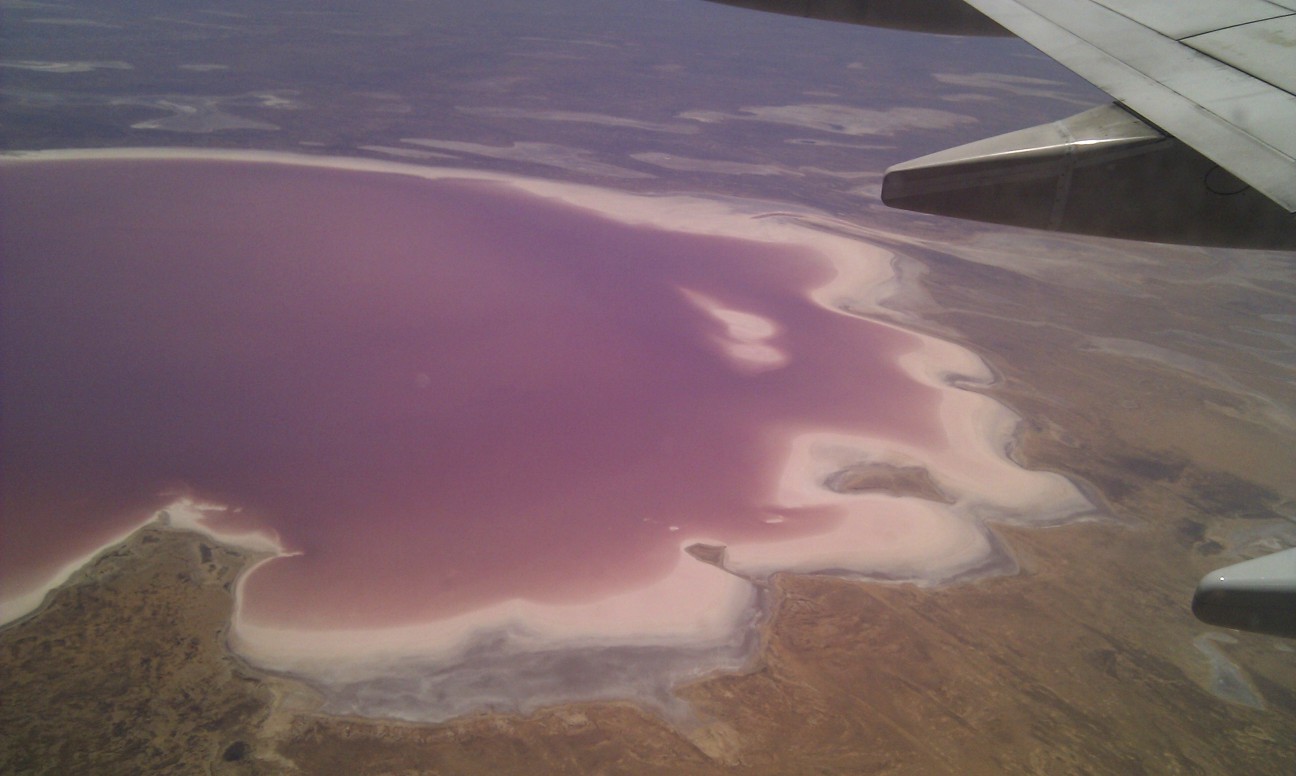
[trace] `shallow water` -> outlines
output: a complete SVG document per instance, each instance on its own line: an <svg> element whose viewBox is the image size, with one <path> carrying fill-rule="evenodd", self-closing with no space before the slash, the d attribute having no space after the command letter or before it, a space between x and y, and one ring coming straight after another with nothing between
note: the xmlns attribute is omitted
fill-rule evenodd
<svg viewBox="0 0 1296 776"><path fill-rule="evenodd" d="M0 170L3 249L3 582L19 589L183 494L240 510L213 521L219 528L270 528L294 555L262 566L244 584L242 617L292 628L383 626L446 617L515 597L546 604L587 601L650 583L671 571L689 537L761 543L824 531L841 517L832 508L779 508L772 493L792 433L827 428L938 448L937 392L902 373L895 360L918 341L893 329L826 310L808 298L834 271L809 248L636 227L487 181L439 180L265 164L137 159L51 162Z"/></svg>

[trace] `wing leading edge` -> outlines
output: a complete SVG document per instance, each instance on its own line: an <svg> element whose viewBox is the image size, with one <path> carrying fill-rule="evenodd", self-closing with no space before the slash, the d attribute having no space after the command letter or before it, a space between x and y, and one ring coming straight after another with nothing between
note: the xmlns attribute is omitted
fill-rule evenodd
<svg viewBox="0 0 1296 776"><path fill-rule="evenodd" d="M1022 132L1012 133L893 166L884 179L883 200L892 207L999 223L1152 241L1296 250L1296 55L1296 0L1180 0L1172 5L1158 0L717 0L727 4L829 20L955 34L994 34L995 27L976 24L950 11L951 4L964 2L1115 97L1116 106Z"/></svg>
<svg viewBox="0 0 1296 776"><path fill-rule="evenodd" d="M1190 0L1172 4L1151 0L965 0L973 6L1108 93L1118 101L1214 161L1273 200L1288 213L1296 213L1296 94L1296 57L1291 55L1296 43L1296 0Z"/></svg>

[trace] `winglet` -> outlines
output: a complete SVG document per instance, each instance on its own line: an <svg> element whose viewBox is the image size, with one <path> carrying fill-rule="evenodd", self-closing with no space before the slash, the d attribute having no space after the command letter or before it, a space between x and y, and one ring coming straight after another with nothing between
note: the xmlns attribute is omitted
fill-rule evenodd
<svg viewBox="0 0 1296 776"><path fill-rule="evenodd" d="M1192 604L1193 613L1202 621L1219 626L1296 638L1296 549L1290 549L1230 566L1208 573L1198 585Z"/></svg>

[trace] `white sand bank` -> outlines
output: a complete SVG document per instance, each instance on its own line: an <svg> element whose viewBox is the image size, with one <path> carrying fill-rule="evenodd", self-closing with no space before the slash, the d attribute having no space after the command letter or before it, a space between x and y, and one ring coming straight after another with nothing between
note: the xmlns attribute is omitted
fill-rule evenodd
<svg viewBox="0 0 1296 776"><path fill-rule="evenodd" d="M313 676L346 676L353 679L368 673L382 674L384 664L415 656L426 661L448 663L461 659L484 639L505 641L512 651L523 652L578 647L606 647L628 644L647 646L708 646L731 640L735 623L743 619L754 601L755 592L749 583L720 569L698 562L681 549L678 561L667 576L643 588L613 595L587 604L544 604L516 598L435 622L379 629L315 631L306 632L250 623L238 617L230 640L236 649L262 666Z"/></svg>
<svg viewBox="0 0 1296 776"><path fill-rule="evenodd" d="M781 328L777 322L754 313L726 307L719 302L699 292L687 289L680 289L689 302L712 317L724 328L712 338L719 351L740 371L750 373L760 372L785 366L789 360L789 355L775 343Z"/></svg>
<svg viewBox="0 0 1296 776"><path fill-rule="evenodd" d="M243 590L256 567L241 579L230 644L256 665L299 674L337 692L339 710L433 719L464 712L464 706L435 701L484 671L498 688L482 704L526 709L539 697L554 700L605 696L624 685L619 678L594 687L590 680L535 683L549 664L532 660L525 680L511 681L518 656L601 650L621 661L643 661L646 649L690 650L688 673L732 667L749 649L760 593L747 578L781 571L842 573L935 585L996 564L998 548L984 521L1055 522L1090 512L1091 506L1070 481L1055 474L1023 470L1007 457L1018 419L995 401L957 386L992 381L990 370L969 349L919 334L920 347L901 358L901 366L912 378L941 392L939 412L945 443L930 450L890 439L843 434L833 429L776 429L788 442L788 455L770 508L834 506L842 517L825 533L786 540L730 544L723 564L736 575L688 556L682 549L701 537L682 537L678 561L667 576L644 587L585 604L553 605L515 599L435 622L367 630L291 630L249 621L241 615ZM753 201L723 201L684 196L644 196L593 187L476 171L431 168L393 162L261 152L170 149L115 149L16 153L0 155L0 165L37 164L56 160L135 159L219 160L316 167L425 178L496 181L536 195L593 211L629 224L803 247L817 252L837 270L835 278L810 296L827 310L872 309L900 284L886 250L803 226L795 213ZM715 318L723 332L716 343L736 365L755 371L777 368L791 356L778 347L778 323L691 293L691 301ZM924 468L952 504L895 494L834 492L825 485L832 473L865 462ZM168 507L171 523L261 551L282 553L278 537L265 533L230 535L212 529L211 506L191 503ZM686 675L679 663L662 663L661 681L644 685L650 693ZM413 697L407 683L412 665L443 678L424 681ZM448 667L461 666L470 673L447 674Z"/></svg>

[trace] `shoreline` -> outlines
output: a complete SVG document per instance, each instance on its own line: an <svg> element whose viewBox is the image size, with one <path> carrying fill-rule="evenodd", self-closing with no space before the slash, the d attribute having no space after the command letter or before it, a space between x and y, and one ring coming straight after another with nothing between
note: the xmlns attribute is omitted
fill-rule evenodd
<svg viewBox="0 0 1296 776"><path fill-rule="evenodd" d="M119 549L139 533L150 528L192 533L227 547L261 556L259 562L293 554L285 551L276 538L256 530L239 534L222 532L202 524L205 513L227 511L226 507L194 501L187 497L181 497L143 517L132 527L76 558L60 565L59 571L41 585L12 597L0 600L0 630L20 623L39 613L46 606L51 595L62 588L75 584L77 575L90 567L104 555Z"/></svg>
<svg viewBox="0 0 1296 776"><path fill-rule="evenodd" d="M446 687L488 673L506 698L486 703L525 705L527 691L541 697L562 696L559 688L521 690L515 670L543 682L546 654L580 652L608 676L606 686L618 686L625 667L643 659L643 649L673 651L704 675L747 663L753 624L765 619L757 603L757 582L781 573L828 574L928 585L947 584L984 570L1016 568L986 525L996 523L1053 524L1092 515L1094 507L1075 484L1061 475L1022 468L1008 456L1022 418L979 391L994 383L994 371L969 348L868 315L903 287L888 250L808 228L783 209L773 218L758 205L680 196L650 197L583 185L379 161L263 152L170 149L115 149L5 153L0 165L89 160L160 159L262 163L409 176L431 180L469 178L501 183L629 224L797 246L815 253L834 268L836 276L808 294L823 309L904 332L920 345L898 359L901 370L917 382L940 391L940 424L947 437L944 451L936 453L886 439L847 435L817 428L779 430L789 449L772 503L781 510L830 507L842 513L831 530L784 541L726 542L702 535L681 536L675 570L651 585L577 606L504 600L460 616L410 626L343 630L292 629L253 624L242 615L243 588L259 567L287 554L279 537L252 533L248 548L268 553L238 575L228 639L233 650L253 665L339 688L361 699L400 676L435 665L464 667L460 674L424 686L426 697L444 696ZM922 468L949 501L941 502L882 492L835 492L825 485L838 471L865 463ZM763 321L710 304L740 347L767 337ZM177 502L143 523L164 519L217 538L201 521L216 506ZM664 693L683 672L676 658L659 660L653 692ZM701 563L684 549L698 543L726 547L723 565ZM575 697L603 698L609 691L602 685ZM623 651L616 660L589 650ZM381 705L370 697L355 704Z"/></svg>
<svg viewBox="0 0 1296 776"><path fill-rule="evenodd" d="M1187 595L1201 573L1290 537L1290 521L1278 512L1291 495L1289 424L1264 426L1266 403L1209 406L1230 393L1169 364L1073 346L1092 329L1104 337L1143 337L1167 347L1187 348L1155 331L1198 326L1204 306L1216 310L1225 326L1255 326L1256 317L1234 303L1249 277L1275 284L1287 267L1247 264L1213 287L1192 255L1178 251L1155 269L1135 266L1130 284L1149 283L1168 300L1139 320L1149 331L1111 332L1133 310L1121 300L1048 288L1048 310L1025 309L975 287L985 276L955 261L933 266L922 285L947 311L929 328L956 332L992 360L993 384L976 386L1026 419L1006 441L1012 459L1041 471L1065 471L1112 516L1038 528L1006 523L989 529L1021 566L1015 574L929 588L816 575L777 574L768 581L770 614L752 663L736 672L687 680L671 692L696 712L695 727L681 731L635 702L576 702L547 706L525 716L486 710L432 725L318 711L325 700L295 680L259 671L225 646L233 604L219 577L192 572L203 560L197 549L183 551L180 563L131 566L149 585L123 579L60 587L37 614L0 627L7 660L1 718L10 732L0 763L60 762L107 771L349 773L380 758L388 770L538 774L615 770L702 774L783 774L800 770L918 774L1039 769L1154 770L1171 765L1204 773L1289 773L1293 756L1280 744L1296 735L1291 648L1251 634L1205 642L1239 669L1264 703L1263 710L1228 701L1213 691L1213 656L1196 646L1205 629L1187 610ZM1190 350L1234 376L1250 374L1245 353ZM216 620L209 601L169 598L201 588L227 605ZM1191 437L1174 431L1185 416L1218 433ZM1038 272L1036 250L1020 248L1020 274ZM205 666L218 668L177 687L171 677ZM1076 260L1076 273L1087 278L1096 257L1087 253ZM1243 383L1236 395L1281 396ZM1115 258L1097 270L1120 278ZM1175 297L1177 276L1193 288ZM916 490L934 501L931 485ZM1242 447L1249 455L1221 457ZM115 759L125 746L133 759Z"/></svg>

